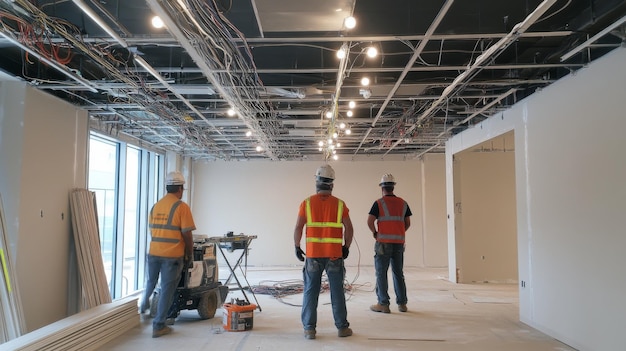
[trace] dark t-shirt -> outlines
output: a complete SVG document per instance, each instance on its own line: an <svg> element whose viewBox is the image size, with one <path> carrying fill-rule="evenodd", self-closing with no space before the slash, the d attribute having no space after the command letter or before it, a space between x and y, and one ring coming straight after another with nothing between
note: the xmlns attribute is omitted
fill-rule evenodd
<svg viewBox="0 0 626 351"><path fill-rule="evenodd" d="M379 216L379 212L378 201L375 201L372 206L369 212L369 214L375 216L377 219ZM408 204L407 202L407 210L405 214L405 217L408 217L412 215L412 213ZM395 195L383 195L386 196L391 196L396 197Z"/></svg>

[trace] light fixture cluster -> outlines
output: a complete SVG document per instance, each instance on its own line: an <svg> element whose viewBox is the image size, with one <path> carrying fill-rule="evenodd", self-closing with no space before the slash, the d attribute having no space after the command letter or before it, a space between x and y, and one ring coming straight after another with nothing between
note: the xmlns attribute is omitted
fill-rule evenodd
<svg viewBox="0 0 626 351"><path fill-rule="evenodd" d="M227 109L226 114L229 117L233 117L237 115L237 111L233 108L231 107ZM245 136L249 138L252 137L253 133L250 129L245 132ZM255 149L257 152L261 152L264 151L263 147L259 145L257 145Z"/></svg>
<svg viewBox="0 0 626 351"><path fill-rule="evenodd" d="M364 55L368 58L375 58L378 54L378 50L374 45L362 46L361 50L350 51L358 45L352 46L351 42L344 42L341 47L337 50L336 55L340 62L337 77L336 89L333 97L333 101L331 107L323 112L323 118L329 119L328 128L322 140L318 141L318 150L323 153L326 159L338 159L337 150L341 145L339 138L342 136L351 134L351 129L346 123L338 121L339 115L339 98L344 78L348 76L350 70L348 67L350 62L354 63L360 55ZM361 77L361 84L364 88L359 91L363 97L368 98L372 95L368 87L370 83L369 77ZM352 16L344 19L344 28L348 30L356 27L356 19ZM355 101L349 101L347 110L345 110L345 117L349 118L355 116L353 111L356 106Z"/></svg>

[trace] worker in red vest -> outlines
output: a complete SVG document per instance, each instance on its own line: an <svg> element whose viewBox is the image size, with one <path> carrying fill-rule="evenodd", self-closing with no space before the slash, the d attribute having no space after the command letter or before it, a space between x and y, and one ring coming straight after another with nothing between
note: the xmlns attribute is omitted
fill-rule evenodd
<svg viewBox="0 0 626 351"><path fill-rule="evenodd" d="M193 244L192 231L196 229L190 208L185 202L181 201L185 182L184 176L179 172L169 172L165 180L167 194L152 207L149 216L149 226L151 233L151 239L147 265L148 277L141 306L140 313L144 313L149 307L149 301L160 275L160 291L156 313L153 322L153 338L162 336L170 333L171 329L165 322L184 267L193 264Z"/></svg>
<svg viewBox="0 0 626 351"><path fill-rule="evenodd" d="M371 311L386 313L390 313L390 298L388 294L388 281L387 272L390 265L392 270L394 287L399 312L407 312L407 297L406 286L403 271L403 260L405 248L405 234L410 225L411 211L407 202L394 194L395 180L392 174L383 174L380 185L383 197L374 202L370 210L367 222L368 226L376 240L375 245L375 260L377 304L370 306Z"/></svg>
<svg viewBox="0 0 626 351"><path fill-rule="evenodd" d="M321 285L322 275L325 270L330 288L332 311L339 338L353 335L347 319L347 311L343 285L345 274L344 260L348 257L350 247L353 237L353 228L348 208L342 200L331 195L335 173L330 165L323 165L316 171L316 194L309 197L300 204L297 221L294 232L295 253L298 259L305 262L303 270L304 286L304 292L301 318L304 329L304 335L306 339L316 339L317 311L318 301ZM303 229L306 224L306 253L301 249L300 244L303 234Z"/></svg>

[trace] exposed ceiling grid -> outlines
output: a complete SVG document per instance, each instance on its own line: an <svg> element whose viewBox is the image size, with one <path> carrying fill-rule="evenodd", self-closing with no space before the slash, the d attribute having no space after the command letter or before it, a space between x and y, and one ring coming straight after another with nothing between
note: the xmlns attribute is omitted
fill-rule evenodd
<svg viewBox="0 0 626 351"><path fill-rule="evenodd" d="M118 135L163 150L170 150L195 159L236 160L372 159L413 159L427 153L444 153L447 138L477 124L623 44L626 37L626 3L622 0L477 0L467 1L437 0L322 0L318 1L262 0L0 0L0 76L23 81L89 111L93 128L107 134ZM154 29L149 22L156 13L163 18L167 28ZM351 14L357 19L356 28L347 30L343 20ZM342 62L335 53L343 44L350 49ZM364 54L371 45L379 51L373 59ZM362 77L370 78L370 86L361 86ZM228 109L236 110L236 116L228 116Z"/></svg>

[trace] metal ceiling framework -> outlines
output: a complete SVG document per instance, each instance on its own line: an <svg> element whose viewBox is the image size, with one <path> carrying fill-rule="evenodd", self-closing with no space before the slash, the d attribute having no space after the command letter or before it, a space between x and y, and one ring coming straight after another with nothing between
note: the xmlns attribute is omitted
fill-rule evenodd
<svg viewBox="0 0 626 351"><path fill-rule="evenodd" d="M619 0L510 0L440 1L400 0L388 5L376 0L325 0L315 4L302 1L270 0L0 0L0 70L88 110L94 129L161 150L170 150L195 159L218 160L251 160L356 159L416 158L430 152L444 152L445 141L451 136L505 110L509 106L624 43L626 36L626 2ZM159 15L168 30L157 32L144 24L154 15ZM353 14L358 24L354 30L344 28L342 18ZM376 46L380 54L375 60L366 59L364 52L368 46ZM373 83L366 87L360 86L359 80L367 75ZM334 53L342 47L348 54L339 60ZM355 101L356 108L348 108L348 101ZM232 109L237 114L231 118L226 112Z"/></svg>

